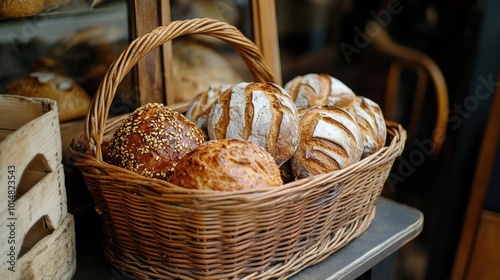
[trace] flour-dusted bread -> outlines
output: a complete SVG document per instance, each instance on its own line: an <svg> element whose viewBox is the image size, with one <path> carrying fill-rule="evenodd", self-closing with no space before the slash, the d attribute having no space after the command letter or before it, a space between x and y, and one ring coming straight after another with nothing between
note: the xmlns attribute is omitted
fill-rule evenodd
<svg viewBox="0 0 500 280"><path fill-rule="evenodd" d="M197 94L190 104L185 114L186 117L197 125L205 132L207 132L207 127L208 117L212 105L220 94L230 87L229 85L221 85L217 86L210 86L208 89Z"/></svg>
<svg viewBox="0 0 500 280"><path fill-rule="evenodd" d="M208 140L206 134L198 127L181 114L168 108L162 104L156 103L149 103L136 109L120 126L115 132L109 144L106 157L106 162L134 171L143 176L167 180L173 172L175 166L184 155Z"/></svg>
<svg viewBox="0 0 500 280"><path fill-rule="evenodd" d="M301 127L300 142L291 162L295 178L299 179L344 168L356 162L361 158L364 142L364 136L359 126L352 115L345 110L334 106L317 106L309 109L302 115L300 123Z"/></svg>
<svg viewBox="0 0 500 280"><path fill-rule="evenodd" d="M58 109L59 121L64 122L75 119L84 117L87 115L91 100L89 94L77 83L71 78L51 72L33 72L28 75L20 78L10 83L6 88L6 93L16 95L31 97L48 98L56 101Z"/></svg>
<svg viewBox="0 0 500 280"><path fill-rule="evenodd" d="M314 73L310 73L302 76L297 76L285 84L284 88L288 92L298 108L307 108L315 106L336 106L345 109L350 107L353 103L355 99L355 93L341 81L325 73L318 74Z"/></svg>
<svg viewBox="0 0 500 280"><path fill-rule="evenodd" d="M223 92L212 106L208 119L207 129L209 138L213 140L217 139L236 138L247 140L265 148L274 158L279 167L294 154L299 140L299 119L296 107L287 92L281 87L273 83L263 83L253 82L251 83L240 83Z"/></svg>
<svg viewBox="0 0 500 280"><path fill-rule="evenodd" d="M185 188L194 189L226 191L231 191L267 187L281 186L283 183L281 178L279 169L273 158L264 148L246 140L238 139L223 139L208 141L194 149L183 157L176 166L174 171L169 181L174 184Z"/></svg>
<svg viewBox="0 0 500 280"><path fill-rule="evenodd" d="M383 113L378 104L365 97L357 96L353 106L349 110L356 120L364 133L365 138L364 143L364 148L362 158L364 158L372 154L385 145L386 140L387 130Z"/></svg>

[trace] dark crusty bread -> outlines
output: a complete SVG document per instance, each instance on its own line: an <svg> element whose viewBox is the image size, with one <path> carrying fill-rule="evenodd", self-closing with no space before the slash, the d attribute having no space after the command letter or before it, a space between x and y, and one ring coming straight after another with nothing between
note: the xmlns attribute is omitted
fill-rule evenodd
<svg viewBox="0 0 500 280"><path fill-rule="evenodd" d="M295 178L299 179L344 168L355 162L359 161L363 150L364 138L361 129L351 114L345 110L334 106L317 106L309 109L302 115L300 124L301 126L300 141L297 150L292 158L292 168Z"/></svg>
<svg viewBox="0 0 500 280"><path fill-rule="evenodd" d="M187 153L207 140L206 134L198 127L181 114L171 110L162 104L154 103L149 103L138 108L125 120L115 132L110 142L107 151L106 162L137 172L143 176L167 180L170 177L177 162Z"/></svg>
<svg viewBox="0 0 500 280"><path fill-rule="evenodd" d="M364 158L372 154L385 145L387 131L384 117L381 109L378 104L365 97L357 96L353 106L349 110L355 118L363 132L365 137L364 144L364 149L361 158Z"/></svg>
<svg viewBox="0 0 500 280"><path fill-rule="evenodd" d="M176 166L169 182L182 187L192 189L227 191L250 189L262 187L270 187L279 186L283 184L278 166L276 165L272 156L261 147L251 142L240 139L222 139L208 141L194 149L183 157Z"/></svg>
<svg viewBox="0 0 500 280"><path fill-rule="evenodd" d="M302 76L297 76L285 84L284 88L288 92L298 108L307 108L315 106L336 106L345 109L350 107L353 103L355 98L355 94L352 90L339 80L325 73L318 74L314 73L310 73Z"/></svg>
<svg viewBox="0 0 500 280"><path fill-rule="evenodd" d="M299 138L299 119L296 107L287 92L281 87L272 83L263 83L253 82L251 83L240 83L223 92L212 106L208 119L207 129L209 138L213 140L217 139L236 138L248 140L263 147L274 157L276 163L279 167L294 154Z"/></svg>
<svg viewBox="0 0 500 280"><path fill-rule="evenodd" d="M6 88L6 93L16 95L31 97L49 98L57 102L59 121L64 122L78 118L86 117L91 101L89 94L78 84L73 80L65 76L50 72L34 72L10 83Z"/></svg>

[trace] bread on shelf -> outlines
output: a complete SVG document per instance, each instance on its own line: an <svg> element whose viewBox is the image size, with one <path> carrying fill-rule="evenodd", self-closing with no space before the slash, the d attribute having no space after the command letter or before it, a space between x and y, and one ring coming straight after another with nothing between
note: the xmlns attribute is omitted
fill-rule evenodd
<svg viewBox="0 0 500 280"><path fill-rule="evenodd" d="M71 78L51 72L33 72L28 75L20 78L10 83L6 88L6 93L16 95L31 97L49 98L57 102L59 121L64 122L75 119L85 117L87 114L91 101L89 94L77 83Z"/></svg>

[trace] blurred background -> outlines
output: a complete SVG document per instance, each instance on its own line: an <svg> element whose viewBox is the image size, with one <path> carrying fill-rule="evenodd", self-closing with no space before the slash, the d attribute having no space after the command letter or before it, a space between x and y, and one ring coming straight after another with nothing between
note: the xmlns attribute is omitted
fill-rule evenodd
<svg viewBox="0 0 500 280"><path fill-rule="evenodd" d="M485 218L494 224L484 247L499 248L500 233L500 170L495 139L485 152L492 158L482 166L488 170L479 178L477 167L481 162L481 154L493 99L498 90L500 59L500 1L490 0L477 1L467 0L452 1L424 0L275 0L276 17L282 80L283 84L296 76L311 73L327 73L343 82L357 93L378 102L392 119L408 127L414 124L417 128L408 141L406 151L397 161L383 195L422 210L425 218L423 232L397 253L395 279L450 279L458 252L464 249L466 262L459 269L484 280L480 273L498 273L499 256L476 250L482 242L479 229ZM0 70L0 93L14 80L35 70L59 71L81 83L90 95L94 93L106 69L130 40L130 11L127 1L81 1L69 1L58 10L30 17L0 19L0 55L3 66ZM251 25L252 13L250 0L170 0L172 19L199 17L214 17L236 25L249 39L253 37ZM183 45L174 52L178 72L190 77L190 67L218 67L228 73L212 79L252 79L242 63L217 41L193 39L198 45L188 53L181 51L189 48ZM460 239L471 197L480 178L484 194L473 201L480 211L473 227L469 228L473 238L467 250L460 247ZM70 210L77 216L93 215L85 211L91 201L84 187L78 188L74 183L68 193ZM120 113L133 110L139 102L134 90L126 79L114 107ZM436 133L440 133L441 149L435 152L428 144ZM446 131L435 130L436 119L444 120ZM422 83L419 79L427 73L430 64L432 74ZM388 103L388 91L396 97L393 103ZM188 85L176 80L178 88L192 86L193 82ZM420 102L414 99L416 89L421 91ZM389 74L396 69L402 69L399 75ZM71 167L68 167L68 180L72 180ZM445 82L438 86L434 86L435 79ZM212 60L196 58L202 54ZM389 83L398 80L397 88Z"/></svg>

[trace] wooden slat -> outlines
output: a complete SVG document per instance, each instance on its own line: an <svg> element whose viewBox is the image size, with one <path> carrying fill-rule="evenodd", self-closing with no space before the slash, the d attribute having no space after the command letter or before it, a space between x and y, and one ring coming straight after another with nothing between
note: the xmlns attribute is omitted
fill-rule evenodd
<svg viewBox="0 0 500 280"><path fill-rule="evenodd" d="M276 15L275 0L252 0L252 6L253 24L254 42L261 51L266 63L270 68L276 79L276 83L282 84L282 79L280 59Z"/></svg>
<svg viewBox="0 0 500 280"><path fill-rule="evenodd" d="M467 276L465 279L469 280L482 279L498 279L500 272L500 252L498 249L500 246L500 213L488 211L483 211L480 219L477 237L474 244L471 256L469 267L467 270Z"/></svg>
<svg viewBox="0 0 500 280"><path fill-rule="evenodd" d="M164 72L162 60L162 49L159 48L152 51L137 64L132 71L132 83L138 97L139 105L142 105L151 102L165 103L165 87L163 74ZM138 37L149 32L156 27L162 24L161 17L162 13L157 0L133 0L129 2L130 16L129 22L130 40L133 40Z"/></svg>
<svg viewBox="0 0 500 280"><path fill-rule="evenodd" d="M498 120L500 117L500 88L498 86L493 98L493 102L487 124L475 172L475 176L473 181L461 234L456 253L452 272L451 279L464 279L467 268L473 248L473 242L476 235L480 217L483 207L485 197L489 184L494 161L500 137L500 123Z"/></svg>
<svg viewBox="0 0 500 280"><path fill-rule="evenodd" d="M165 91L165 96L164 96L167 105L173 104L175 102L174 97L175 97L174 93L173 72L173 66L172 41L169 41L162 46L162 57L163 55L162 65L164 73ZM161 25L166 26L171 22L171 15L170 0L160 0L161 18Z"/></svg>
<svg viewBox="0 0 500 280"><path fill-rule="evenodd" d="M174 104L174 96L173 92L174 88L172 81L173 74L172 63L172 42L167 42L163 47L152 51L137 64L132 71L132 83L136 91L140 105L150 102L158 102L168 104ZM252 6L254 38L255 43L262 53L266 63L271 69L277 83L282 84L280 56L279 52L278 35L275 5L274 1L264 0L252 0ZM129 3L130 9L130 40L149 32L154 28L161 25L168 25L171 21L170 0L148 0L144 1L134 0Z"/></svg>

